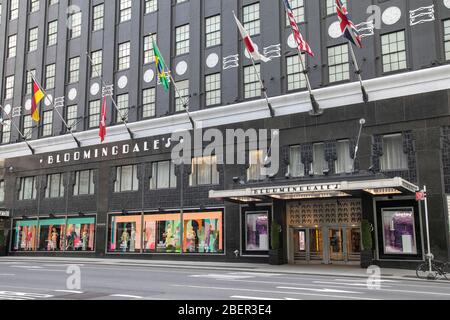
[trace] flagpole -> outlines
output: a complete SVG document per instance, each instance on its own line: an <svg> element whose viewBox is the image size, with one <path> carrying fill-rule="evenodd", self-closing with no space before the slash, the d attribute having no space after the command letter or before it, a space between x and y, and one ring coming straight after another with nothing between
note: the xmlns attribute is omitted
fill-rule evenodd
<svg viewBox="0 0 450 320"><path fill-rule="evenodd" d="M31 76L35 83L39 86L40 90L44 93L45 99L50 102L50 103L53 107L53 110L55 110L63 122L63 123L68 130L74 140L79 148L81 147L81 143L75 136L72 130L72 127L69 127L66 121L59 111L56 107L53 101L48 97L47 93L41 86L32 73L28 69L27 71Z"/></svg>
<svg viewBox="0 0 450 320"><path fill-rule="evenodd" d="M29 149L32 153L32 155L35 155L35 150L31 146L27 140L27 138L21 131L14 122L13 120L14 120L10 115L8 120L12 121L11 122L11 124L17 131L26 144ZM4 109L2 105L0 105L0 108L5 115L7 115L7 114Z"/></svg>
<svg viewBox="0 0 450 320"><path fill-rule="evenodd" d="M358 64L355 53L353 47L352 43L349 40L348 42L353 62L356 70L356 75L357 73L360 84L364 102L367 103L369 102L369 97L365 88L363 82L361 75L361 71Z"/></svg>
<svg viewBox="0 0 450 320"><path fill-rule="evenodd" d="M264 98L270 111L270 114L272 118L275 117L275 112L272 105L269 100L267 93L267 89L266 89L256 66L256 64L251 54L249 54L254 68L256 74L259 81Z"/></svg>
<svg viewBox="0 0 450 320"><path fill-rule="evenodd" d="M323 114L323 111L315 98L314 93L313 95L311 84L309 78L308 72L302 58L302 54L299 48L297 48L300 62L305 76L306 82L310 97L311 102L313 109L310 113L313 116L319 116Z"/></svg>
<svg viewBox="0 0 450 320"><path fill-rule="evenodd" d="M121 118L129 135L131 140L134 140L134 135L130 128L129 127L125 117L124 118L121 111L118 107L114 98L113 99L113 94L111 91L111 99L114 107ZM98 71L96 67L93 63L93 61L91 57L87 51L86 50L86 54L90 62L90 64L92 68L96 74L100 79L102 83L102 86L106 88L107 86L103 78Z"/></svg>

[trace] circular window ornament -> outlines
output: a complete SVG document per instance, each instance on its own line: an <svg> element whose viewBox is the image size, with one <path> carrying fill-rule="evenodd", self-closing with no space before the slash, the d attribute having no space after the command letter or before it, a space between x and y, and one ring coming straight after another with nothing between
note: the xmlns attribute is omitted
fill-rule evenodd
<svg viewBox="0 0 450 320"><path fill-rule="evenodd" d="M219 57L216 53L212 53L210 54L209 54L206 60L206 64L208 67L209 68L213 68L217 66L219 62Z"/></svg>
<svg viewBox="0 0 450 320"><path fill-rule="evenodd" d="M181 61L177 64L176 69L176 73L181 76L185 74L187 72L188 68L188 64L184 61Z"/></svg>
<svg viewBox="0 0 450 320"><path fill-rule="evenodd" d="M30 111L32 108L32 103L31 99L28 99L25 103L25 110Z"/></svg>
<svg viewBox="0 0 450 320"><path fill-rule="evenodd" d="M47 107L51 105L53 102L53 96L49 94L48 93L47 98L44 98L45 104Z"/></svg>
<svg viewBox="0 0 450 320"><path fill-rule="evenodd" d="M147 70L144 74L143 79L145 83L149 83L153 81L154 77L154 71L151 69Z"/></svg>
<svg viewBox="0 0 450 320"><path fill-rule="evenodd" d="M450 0L443 0L444 6L449 9L450 9Z"/></svg>
<svg viewBox="0 0 450 320"><path fill-rule="evenodd" d="M342 33L339 21L335 21L337 22L334 22L329 26L328 33L330 37L335 39L341 37L342 35Z"/></svg>
<svg viewBox="0 0 450 320"><path fill-rule="evenodd" d="M100 90L100 85L98 83L94 83L91 85L90 92L92 96L94 96L98 94Z"/></svg>
<svg viewBox="0 0 450 320"><path fill-rule="evenodd" d="M290 48L294 49L297 48L297 44L296 42L293 34L290 34L290 35L287 40L287 44Z"/></svg>
<svg viewBox="0 0 450 320"><path fill-rule="evenodd" d="M127 76L124 75L120 77L118 81L118 86L120 89L124 89L127 85L128 84L128 80Z"/></svg>
<svg viewBox="0 0 450 320"><path fill-rule="evenodd" d="M394 7L390 7L385 10L382 15L382 20L384 24L388 25L392 25L398 22L400 19L402 15L401 9L397 7L393 6Z"/></svg>
<svg viewBox="0 0 450 320"><path fill-rule="evenodd" d="M68 97L71 102L72 101L76 99L77 95L77 90L75 88L71 88L68 94Z"/></svg>

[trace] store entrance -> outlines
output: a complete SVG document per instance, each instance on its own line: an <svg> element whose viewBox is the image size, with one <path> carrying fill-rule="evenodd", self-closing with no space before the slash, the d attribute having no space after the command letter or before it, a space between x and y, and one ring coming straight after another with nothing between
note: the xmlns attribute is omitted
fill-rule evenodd
<svg viewBox="0 0 450 320"><path fill-rule="evenodd" d="M360 227L348 226L350 227L328 226L313 228L297 228L291 229L292 242L293 248L292 262L300 264L305 263L330 264L357 263L360 261L361 247L361 232Z"/></svg>
<svg viewBox="0 0 450 320"><path fill-rule="evenodd" d="M0 218L0 256L5 255L6 255L8 231L8 227L9 223L8 224L9 219L5 218Z"/></svg>

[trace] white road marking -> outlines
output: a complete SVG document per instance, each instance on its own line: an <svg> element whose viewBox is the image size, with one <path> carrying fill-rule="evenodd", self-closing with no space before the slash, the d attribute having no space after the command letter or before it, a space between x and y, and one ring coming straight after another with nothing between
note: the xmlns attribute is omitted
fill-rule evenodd
<svg viewBox="0 0 450 320"><path fill-rule="evenodd" d="M346 291L342 290L330 289L325 288L325 289L304 288L296 287L277 287L277 289L291 290L310 291L326 293L336 293L355 294L363 294L360 292Z"/></svg>
<svg viewBox="0 0 450 320"><path fill-rule="evenodd" d="M119 294L112 294L114 295L110 295L110 297L128 298L133 299L144 299L143 297L131 295Z"/></svg>
<svg viewBox="0 0 450 320"><path fill-rule="evenodd" d="M54 292L67 293L79 294L83 294L85 292L80 291L70 290L54 290Z"/></svg>
<svg viewBox="0 0 450 320"><path fill-rule="evenodd" d="M32 270L30 269L43 269L43 267L39 266L18 266L14 265L10 267L15 268L28 269Z"/></svg>
<svg viewBox="0 0 450 320"><path fill-rule="evenodd" d="M55 296L47 294L27 293L20 292L6 291L0 291L0 297L4 296L8 297L24 299L32 300L33 299L46 299L54 297Z"/></svg>
<svg viewBox="0 0 450 320"><path fill-rule="evenodd" d="M243 279L247 279L254 278L254 276L239 275L225 274L206 274L204 275L191 275L188 277L197 278L210 278L220 280L226 280Z"/></svg>
<svg viewBox="0 0 450 320"><path fill-rule="evenodd" d="M255 297L249 296L232 296L229 298L234 299L251 300L271 301L279 301L284 300L286 299L272 298Z"/></svg>
<svg viewBox="0 0 450 320"><path fill-rule="evenodd" d="M233 273L228 273L231 275L242 275L256 277L273 277L280 276L283 274L267 273L249 272L237 272Z"/></svg>
<svg viewBox="0 0 450 320"><path fill-rule="evenodd" d="M277 294L288 295L297 295L310 296L325 297L341 299L356 300L378 300L380 299L345 296L336 295L322 294L306 293L294 292L290 291L290 292L283 291L263 290L250 289L238 288L214 287L202 286L180 285L170 285L176 287L181 287L195 289L215 290L234 291L252 292L265 293Z"/></svg>

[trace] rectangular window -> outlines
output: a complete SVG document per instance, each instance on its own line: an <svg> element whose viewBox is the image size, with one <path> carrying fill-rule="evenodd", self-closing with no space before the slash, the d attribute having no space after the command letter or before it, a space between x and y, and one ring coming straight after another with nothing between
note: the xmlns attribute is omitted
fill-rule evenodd
<svg viewBox="0 0 450 320"><path fill-rule="evenodd" d="M37 247L36 248L37 242L37 230L38 224L37 220L22 220L18 221L14 221L13 235L12 244L12 251L18 252L21 251L36 251Z"/></svg>
<svg viewBox="0 0 450 320"><path fill-rule="evenodd" d="M407 67L406 48L405 31L393 32L395 33L386 34L381 36L382 55L383 67L383 72L391 72L406 69Z"/></svg>
<svg viewBox="0 0 450 320"><path fill-rule="evenodd" d="M152 164L152 177L150 180L150 190L164 189L177 188L177 179L175 173L175 164L171 161L164 161L162 162L156 162Z"/></svg>
<svg viewBox="0 0 450 320"><path fill-rule="evenodd" d="M29 30L28 41L28 52L32 52L37 50L38 46L38 31L39 31L38 27L36 27Z"/></svg>
<svg viewBox="0 0 450 320"><path fill-rule="evenodd" d="M206 30L206 48L222 44L221 43L221 15L217 15L212 17L206 18L205 26Z"/></svg>
<svg viewBox="0 0 450 320"><path fill-rule="evenodd" d="M92 24L93 31L103 30L104 20L104 4L100 4L93 7L93 26Z"/></svg>
<svg viewBox="0 0 450 320"><path fill-rule="evenodd" d="M4 120L2 124L2 138L1 142L2 144L6 144L10 142L11 136L11 120Z"/></svg>
<svg viewBox="0 0 450 320"><path fill-rule="evenodd" d="M157 37L155 32L154 34L149 35L144 37L144 64L146 64L154 62L155 56L154 57L153 43L152 39L155 39L153 40L157 41Z"/></svg>
<svg viewBox="0 0 450 320"><path fill-rule="evenodd" d="M74 196L93 195L95 194L94 177L94 170L87 170L83 171L76 171L75 175Z"/></svg>
<svg viewBox="0 0 450 320"><path fill-rule="evenodd" d="M261 150L254 150L249 152L249 167L247 171L247 180L250 181L260 181L265 179L266 177L264 174L264 152Z"/></svg>
<svg viewBox="0 0 450 320"><path fill-rule="evenodd" d="M120 0L120 23L131 20L131 13L132 1L130 0Z"/></svg>
<svg viewBox="0 0 450 320"><path fill-rule="evenodd" d="M204 157L194 158L192 161L192 169L190 177L190 186L215 185L219 183L219 173L217 169L217 156L211 156L209 157Z"/></svg>
<svg viewBox="0 0 450 320"><path fill-rule="evenodd" d="M118 110L116 119L117 123L121 123L125 121L128 121L129 105L129 98L128 94L117 95L117 106Z"/></svg>
<svg viewBox="0 0 450 320"><path fill-rule="evenodd" d="M56 70L56 66L55 64L51 64L46 66L46 71L45 78L46 88L47 90L55 88L55 82Z"/></svg>
<svg viewBox="0 0 450 320"><path fill-rule="evenodd" d="M353 169L353 159L351 158L350 147L350 141L347 140L337 141L336 152L337 150L337 159L335 163L335 170L337 174L347 173L351 173Z"/></svg>
<svg viewBox="0 0 450 320"><path fill-rule="evenodd" d="M45 195L46 198L60 198L64 196L64 183L63 174L53 174L51 175L47 175L47 185Z"/></svg>
<svg viewBox="0 0 450 320"><path fill-rule="evenodd" d="M5 182L6 181L2 180L0 182L0 201L1 203L4 202L5 198Z"/></svg>
<svg viewBox="0 0 450 320"><path fill-rule="evenodd" d="M41 0L30 0L30 13L31 13L39 11L39 1Z"/></svg>
<svg viewBox="0 0 450 320"><path fill-rule="evenodd" d="M302 161L302 159L301 146L291 146L290 149L290 153L289 172L292 178L293 177L303 177L305 174L305 167Z"/></svg>
<svg viewBox="0 0 450 320"><path fill-rule="evenodd" d="M383 136L383 154L380 159L381 169L383 171L408 170L408 159L403 146L403 138L402 134L395 134Z"/></svg>
<svg viewBox="0 0 450 320"><path fill-rule="evenodd" d="M33 70L27 71L27 77L26 82L27 80L26 87L26 93L27 95L32 94L32 83L33 75L35 78L36 74L36 70L35 69L31 69Z"/></svg>
<svg viewBox="0 0 450 320"><path fill-rule="evenodd" d="M47 45L49 46L56 45L57 43L58 25L58 21L56 20L48 23L47 38Z"/></svg>
<svg viewBox="0 0 450 320"><path fill-rule="evenodd" d="M126 43L119 44L118 51L118 69L119 71L128 69L130 66L130 42L124 42Z"/></svg>
<svg viewBox="0 0 450 320"><path fill-rule="evenodd" d="M189 24L188 24L175 28L176 50L176 54L177 56L183 54L189 53L190 49L190 36L189 32L190 28Z"/></svg>
<svg viewBox="0 0 450 320"><path fill-rule="evenodd" d="M305 56L303 53L302 56L303 66L301 63L298 55L292 56L286 58L287 76L287 83L288 91L296 90L306 88L306 78L304 72L303 74L304 69L303 67L305 64Z"/></svg>
<svg viewBox="0 0 450 320"><path fill-rule="evenodd" d="M305 13L304 0L288 0L292 9L294 15L297 23L299 24L305 21ZM286 25L289 26L290 26L290 22L288 17L286 17ZM332 0L334 1L336 0Z"/></svg>
<svg viewBox="0 0 450 320"><path fill-rule="evenodd" d="M223 216L222 212L200 212L198 213L185 213L183 217L183 228L184 232L183 241L183 253L223 253Z"/></svg>
<svg viewBox="0 0 450 320"><path fill-rule="evenodd" d="M450 60L450 19L444 21L444 42L445 58L446 60Z"/></svg>
<svg viewBox="0 0 450 320"><path fill-rule="evenodd" d="M39 240L38 251L64 251L64 239L66 223L66 218L56 218L54 219L43 219L39 220L39 229L38 227Z"/></svg>
<svg viewBox="0 0 450 320"><path fill-rule="evenodd" d="M25 115L23 118L22 131L25 138L25 139L29 139L32 138L33 134L33 121L31 115Z"/></svg>
<svg viewBox="0 0 450 320"><path fill-rule="evenodd" d="M10 4L9 19L12 20L16 20L19 16L19 0L11 0Z"/></svg>
<svg viewBox="0 0 450 320"><path fill-rule="evenodd" d="M350 79L349 67L349 63L348 44L336 46L334 47L328 48L328 53L329 81L330 83L335 82L342 81Z"/></svg>
<svg viewBox="0 0 450 320"><path fill-rule="evenodd" d="M268 232L269 228L269 221L267 212L245 212L245 224L246 228L245 233L245 245L246 251L269 251L269 236Z"/></svg>
<svg viewBox="0 0 450 320"><path fill-rule="evenodd" d="M5 82L5 100L12 99L13 99L14 95L14 86L15 76L13 75L11 76L6 77Z"/></svg>
<svg viewBox="0 0 450 320"><path fill-rule="evenodd" d="M337 14L336 5L336 0L326 0L327 10L327 15L330 15ZM341 0L341 1L346 8L347 6L347 0Z"/></svg>
<svg viewBox="0 0 450 320"><path fill-rule="evenodd" d="M72 106L68 106L66 110L66 121L70 129L71 127L72 131L76 131L77 130L78 120L78 113L77 115L78 110L78 106L76 105L70 105Z"/></svg>
<svg viewBox="0 0 450 320"><path fill-rule="evenodd" d="M260 6L259 2L243 7L243 20L244 28L248 31L250 36L254 36L255 35L260 34Z"/></svg>
<svg viewBox="0 0 450 320"><path fill-rule="evenodd" d="M71 83L75 83L79 81L80 60L80 57L74 57L69 60L69 77L68 82Z"/></svg>
<svg viewBox="0 0 450 320"><path fill-rule="evenodd" d="M42 137L44 137L51 136L53 132L53 111L47 111L43 113L42 133Z"/></svg>
<svg viewBox="0 0 450 320"><path fill-rule="evenodd" d="M156 12L158 9L158 1L156 0L145 0L145 14L152 13L152 12Z"/></svg>
<svg viewBox="0 0 450 320"><path fill-rule="evenodd" d="M258 97L261 97L262 91L261 86L259 82L257 73L256 72L260 72L260 64L256 64L256 71L255 71L255 67L253 65L245 67L244 68L244 98L247 99Z"/></svg>
<svg viewBox="0 0 450 320"><path fill-rule="evenodd" d="M323 175L328 166L326 161L325 160L325 145L322 143L318 143L313 145L313 170L315 175Z"/></svg>
<svg viewBox="0 0 450 320"><path fill-rule="evenodd" d="M81 36L82 26L82 15L81 11L76 11L72 13L69 13L68 21L70 28L68 28L69 30L69 39L73 39L77 38Z"/></svg>
<svg viewBox="0 0 450 320"><path fill-rule="evenodd" d="M125 216L110 216L108 235L108 252L128 252L135 253L140 252L142 247L141 243L142 227L142 215L127 215Z"/></svg>
<svg viewBox="0 0 450 320"><path fill-rule="evenodd" d="M409 255L416 255L417 253L416 233L414 212L413 208L394 208L390 209L383 209L382 212L383 232L384 248L384 254Z"/></svg>
<svg viewBox="0 0 450 320"><path fill-rule="evenodd" d="M215 74L207 75L205 78L205 82L206 102L206 106L220 105L221 103L221 76L220 72Z"/></svg>
<svg viewBox="0 0 450 320"><path fill-rule="evenodd" d="M91 78L101 77L103 73L103 69L102 71L103 66L102 61L103 63L103 54L102 56L103 51L101 50L97 50L99 51L92 52L92 57L91 74Z"/></svg>
<svg viewBox="0 0 450 320"><path fill-rule="evenodd" d="M184 80L186 81L181 81L177 83L178 91L179 94L176 95L175 100L175 112L177 112L184 111L187 106L187 105L185 107L185 102L186 104L189 102L189 80Z"/></svg>
<svg viewBox="0 0 450 320"><path fill-rule="evenodd" d="M99 127L100 123L101 105L101 101L99 100L94 100L96 101L91 101L89 104L89 127L90 129Z"/></svg>
<svg viewBox="0 0 450 320"><path fill-rule="evenodd" d="M155 116L156 114L156 92L155 88L150 88L148 89L144 89L143 92L143 98L142 96L143 101L142 108L143 108L142 113L143 118L150 118Z"/></svg>
<svg viewBox="0 0 450 320"><path fill-rule="evenodd" d="M36 198L36 177L24 177L20 179L19 200L35 200Z"/></svg>
<svg viewBox="0 0 450 320"><path fill-rule="evenodd" d="M130 166L116 167L116 172L115 191L116 193L138 191L139 187L137 171L137 165L132 165Z"/></svg>
<svg viewBox="0 0 450 320"><path fill-rule="evenodd" d="M12 35L8 37L8 53L7 57L10 58L12 58L16 56L17 46L17 35Z"/></svg>
<svg viewBox="0 0 450 320"><path fill-rule="evenodd" d="M68 218L67 221L65 239L65 251L94 251L95 241L95 225L96 221L95 217L89 217L81 218L75 217L77 218Z"/></svg>
<svg viewBox="0 0 450 320"><path fill-rule="evenodd" d="M149 253L181 253L181 214L153 214L144 216L144 252Z"/></svg>

